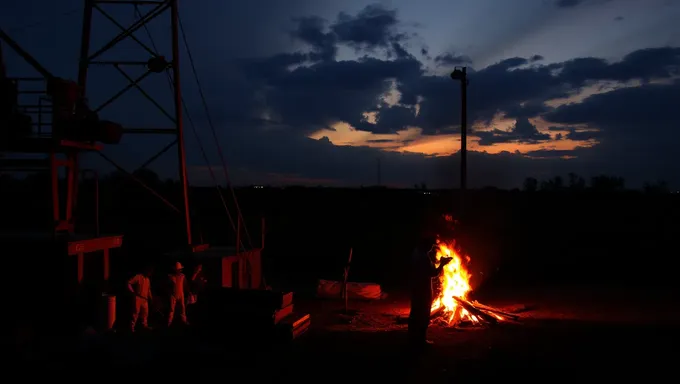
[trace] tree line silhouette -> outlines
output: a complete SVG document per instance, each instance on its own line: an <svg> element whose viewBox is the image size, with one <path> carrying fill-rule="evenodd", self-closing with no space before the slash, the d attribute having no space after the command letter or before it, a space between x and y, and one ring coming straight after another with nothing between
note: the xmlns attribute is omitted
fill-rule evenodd
<svg viewBox="0 0 680 384"><path fill-rule="evenodd" d="M525 192L593 191L598 192L620 192L627 191L625 179L618 176L600 175L591 177L588 181L583 177L575 173L569 173L566 178L558 175L547 179L540 179L533 177L528 177L524 180L521 190ZM129 174L121 171L114 171L101 176L99 182L107 186L122 185L127 185L132 182L140 185L162 190L171 189L178 185L178 181L173 179L162 180L156 172L148 169L141 169ZM0 186L4 189L10 189L24 185L33 187L47 181L50 176L46 173L33 173L23 177L15 177L12 173L0 173ZM642 191L648 194L666 194L672 192L667 181L661 180L654 182L647 182L642 186ZM430 190L425 182L414 184L413 189L421 191ZM304 186L287 186L297 188ZM495 187L488 187L494 189L502 189ZM83 179L83 183L88 182Z"/></svg>
<svg viewBox="0 0 680 384"><path fill-rule="evenodd" d="M607 278L627 280L632 272L622 258L643 256L659 270L648 279L661 280L659 274L669 270L664 263L680 232L678 194L669 194L665 182L648 183L643 190L627 189L623 177L599 176L587 179L571 173L566 177L553 177L548 179L526 178L523 188L508 191L492 188L471 189L466 197L466 210L470 213L466 224L467 248L474 261L472 268L478 282L495 270L497 265L517 284L534 279L556 279L559 274L574 280L574 274L599 280ZM290 284L314 285L317 278L338 279L350 248L354 249L353 279L400 286L404 281L411 248L425 221L444 212L456 215L459 190L444 190L422 193L428 186L420 184L418 189L354 188L235 188L253 246L261 245L261 219L266 217L266 265L269 280L285 278ZM96 184L91 175L82 179L75 215L77 233L118 233L126 236L120 253L134 258L178 249L183 241L183 217L166 203L181 209L181 188L176 180L161 178L152 170L140 170L131 176L119 171L99 176L98 202ZM0 211L3 217L0 228L4 232L48 230L52 225L49 173L34 173L21 178L0 173ZM218 246L236 244L236 232L229 222L224 205L234 215L236 209L226 187L191 187L189 193L195 242ZM167 203L143 188L141 183L163 196ZM225 196L225 205L218 192Z"/></svg>
<svg viewBox="0 0 680 384"><path fill-rule="evenodd" d="M588 184L585 178L573 173L569 173L566 180L560 176L555 176L551 178L539 181L536 177L527 177L523 184L523 191L528 192L536 192L540 191L549 192L570 191L575 192L588 190L598 192L621 192L626 191L625 179L617 176L600 175L592 177ZM648 182L643 185L642 191L649 194L666 194L671 192L668 183L665 181L661 180L653 183Z"/></svg>

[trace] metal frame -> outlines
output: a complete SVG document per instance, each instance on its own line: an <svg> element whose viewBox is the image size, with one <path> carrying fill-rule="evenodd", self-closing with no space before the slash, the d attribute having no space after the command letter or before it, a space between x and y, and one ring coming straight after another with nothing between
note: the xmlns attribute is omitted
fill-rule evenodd
<svg viewBox="0 0 680 384"><path fill-rule="evenodd" d="M46 90L40 90L22 91L20 85L25 82L43 82L45 89L50 81L57 79L51 72L44 67L5 32L0 28L0 39L11 48L39 73L44 77L40 78L15 78L7 77L16 83L20 94L35 94L38 99L38 105L18 105L23 112L32 115L37 115L38 121L31 124L36 127L38 135L13 144L10 148L2 148L4 152L15 153L43 153L47 155L46 160L34 159L1 159L0 166L7 171L29 171L39 169L49 169L51 176L51 188L54 229L55 232L67 232L72 235L75 226L73 214L77 201L78 181L78 153L83 150L98 151L101 146L64 140L56 141L51 137L43 132L42 128L50 124L43 121L42 115L49 112L51 107L50 103L43 103L47 94ZM63 210L59 187L59 170L63 167L66 171L66 194Z"/></svg>
<svg viewBox="0 0 680 384"><path fill-rule="evenodd" d="M129 90L135 88L158 108L173 124L173 128L129 128L124 130L124 134L169 134L175 136L171 142L143 163L139 168L146 167L177 143L178 169L180 182L182 186L183 204L183 209L176 209L184 216L187 244L192 245L191 221L189 205L183 123L179 63L179 27L178 0L148 1L123 1L85 0L78 80L84 96L88 95L86 87L90 65L103 65L112 66L118 70L127 81L127 85L101 105L92 109L98 112L103 110L112 102L123 95ZM158 58L163 56L137 38L134 33L168 11L170 12L171 24L172 56L169 65L172 71L174 106L174 113L169 113L152 97L143 89L139 82L154 72L149 69L135 80L126 73L122 67L130 65L147 65L150 58ZM147 60L133 61L97 61L98 57L127 38L133 40L149 53ZM90 45L92 27L92 18L94 10L101 14L120 29L120 33L96 51L92 51ZM137 11L139 5L153 5L152 9L146 13L128 27L123 26L100 5L110 5L134 7ZM163 200L172 207L167 200Z"/></svg>

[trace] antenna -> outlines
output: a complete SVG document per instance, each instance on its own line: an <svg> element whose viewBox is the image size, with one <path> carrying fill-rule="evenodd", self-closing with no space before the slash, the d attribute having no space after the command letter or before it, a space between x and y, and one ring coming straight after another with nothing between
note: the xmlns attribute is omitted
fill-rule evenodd
<svg viewBox="0 0 680 384"><path fill-rule="evenodd" d="M177 144L178 172L182 187L183 207L178 210L184 219L187 245L192 246L192 237L186 168L186 161L184 137L179 62L179 21L177 0L140 1L85 0L78 81L84 95L87 95L87 83L90 66L107 66L115 68L129 83L94 110L101 111L129 90L135 87L171 121L171 128L124 128L124 134L169 135L173 137L170 143L148 159L140 168L144 168ZM146 29L149 23L164 14L169 16L171 27L171 43L170 63L156 48L154 43L150 48L133 34L141 28ZM144 78L154 74L164 76L171 74L174 106L174 113L167 113L163 106L145 91L140 84ZM93 26L92 19L95 10L118 27L120 31L118 35L93 52L90 45ZM98 58L110 50L126 38L135 42L148 53L138 60L102 60ZM138 20L126 27L110 14L102 5L109 5L119 7L126 7L140 16ZM146 68L146 72L134 80L125 69L134 66ZM102 154L105 159L121 170L125 170L110 159ZM141 7L152 8L145 12ZM167 205L172 205L164 199Z"/></svg>

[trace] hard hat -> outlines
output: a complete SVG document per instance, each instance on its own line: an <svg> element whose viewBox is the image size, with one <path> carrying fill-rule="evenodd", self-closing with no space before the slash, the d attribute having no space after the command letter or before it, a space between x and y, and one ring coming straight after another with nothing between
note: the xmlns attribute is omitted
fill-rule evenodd
<svg viewBox="0 0 680 384"><path fill-rule="evenodd" d="M176 262L175 265L175 270L179 270L178 271L183 269L183 265L179 262Z"/></svg>

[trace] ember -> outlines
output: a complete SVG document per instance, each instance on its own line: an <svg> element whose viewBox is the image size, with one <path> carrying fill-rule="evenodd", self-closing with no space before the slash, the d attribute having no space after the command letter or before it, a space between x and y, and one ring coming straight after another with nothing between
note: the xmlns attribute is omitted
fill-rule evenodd
<svg viewBox="0 0 680 384"><path fill-rule="evenodd" d="M471 261L468 256L464 256L465 264L454 243L437 240L438 247L436 255L437 264L444 257L449 257L453 260L444 267L440 280L439 292L432 304L431 313L433 317L437 317L447 325L452 326L467 324L494 324L499 321L510 320L517 320L518 316L503 312L479 303L468 301L467 296L471 289L469 282L471 277L464 265Z"/></svg>

